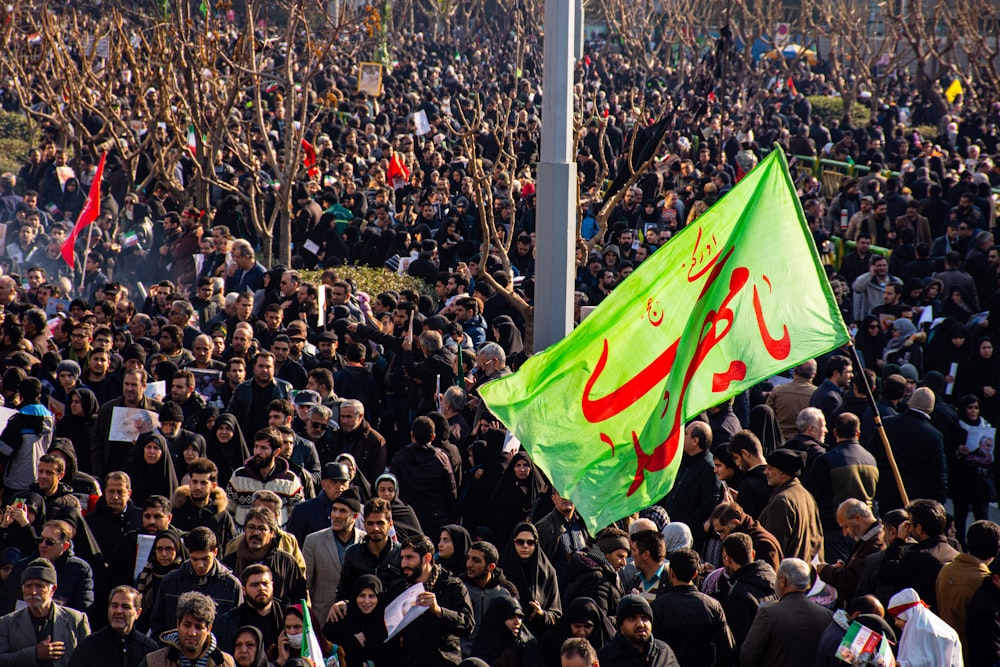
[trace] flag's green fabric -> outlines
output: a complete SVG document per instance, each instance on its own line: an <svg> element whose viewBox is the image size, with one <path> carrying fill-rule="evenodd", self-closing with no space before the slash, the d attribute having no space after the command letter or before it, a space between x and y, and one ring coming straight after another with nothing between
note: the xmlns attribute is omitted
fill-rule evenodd
<svg viewBox="0 0 1000 667"><path fill-rule="evenodd" d="M684 422L773 374L849 342L849 335L827 281L780 149L774 151L715 205L653 254L566 338L526 362L517 373L483 386L479 392L486 405L517 437L563 495L571 499L591 530L597 529L660 500L671 488L683 451Z"/></svg>
<svg viewBox="0 0 1000 667"><path fill-rule="evenodd" d="M327 664L323 656L322 649L312 624L308 606L306 600L302 599L303 621L303 639L300 651L300 657L309 658L316 667L323 667Z"/></svg>

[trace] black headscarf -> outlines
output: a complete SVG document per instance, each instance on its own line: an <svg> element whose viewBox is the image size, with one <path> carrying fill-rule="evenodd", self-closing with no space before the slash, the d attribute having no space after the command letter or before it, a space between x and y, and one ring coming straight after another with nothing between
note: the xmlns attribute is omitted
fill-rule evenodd
<svg viewBox="0 0 1000 667"><path fill-rule="evenodd" d="M557 663L563 642L572 636L571 624L576 623L593 623L593 629L587 641L598 651L615 636L616 632L613 625L599 605L591 597L579 597L571 601L564 611L562 616L548 633L542 638L542 646L543 654L548 661L554 658Z"/></svg>
<svg viewBox="0 0 1000 667"><path fill-rule="evenodd" d="M210 430L207 425L210 420L216 420L220 415L221 411L219 407L210 405L201 411L196 421L195 432L203 437L207 443L210 436Z"/></svg>
<svg viewBox="0 0 1000 667"><path fill-rule="evenodd" d="M509 358L514 354L523 352L523 342L520 330L516 326L510 316L506 315L499 315L492 320L491 326L497 330L498 336L497 342Z"/></svg>
<svg viewBox="0 0 1000 667"><path fill-rule="evenodd" d="M94 392L86 388L75 388L68 393L66 403L64 416L56 424L54 436L69 439L72 443L77 456L77 466L86 473L91 467L91 454L96 432L97 415L99 407L99 403ZM78 395L83 412L82 416L72 415L70 407L70 403L74 395Z"/></svg>
<svg viewBox="0 0 1000 667"><path fill-rule="evenodd" d="M501 553L498 564L500 568L517 589L520 603L527 608L532 600L537 602L545 612L561 609L559 586L555 570L538 543L539 534L536 527L531 522L522 522L515 527ZM514 540L518 533L525 532L531 533L536 542L534 553L528 559L521 559L515 548Z"/></svg>
<svg viewBox="0 0 1000 667"><path fill-rule="evenodd" d="M243 632L248 632L254 635L257 645L257 650L250 667L269 667L265 649L263 636L260 630L251 625L245 625L238 630L235 636L237 639Z"/></svg>
<svg viewBox="0 0 1000 667"><path fill-rule="evenodd" d="M761 443L765 456L777 449L781 448L784 442L784 438L781 432L773 408L761 403L750 410L750 425L749 430L755 434Z"/></svg>
<svg viewBox="0 0 1000 667"><path fill-rule="evenodd" d="M372 661L376 664L381 664L387 656L385 642L387 632L384 620L384 589L380 580L375 576L370 574L359 577L348 600L345 617L339 622L327 622L323 627L323 635L331 642L343 648L348 664L359 665ZM368 614L363 613L357 604L357 598L363 590L372 590L378 598L378 603L374 610ZM355 636L359 633L364 633L365 645L361 646Z"/></svg>
<svg viewBox="0 0 1000 667"><path fill-rule="evenodd" d="M440 530L448 532L454 547L454 551L453 555L447 558L438 558L437 562L454 576L459 577L464 576L466 572L466 561L471 543L471 539L467 530L463 527L456 524L449 524L444 526Z"/></svg>
<svg viewBox="0 0 1000 667"><path fill-rule="evenodd" d="M214 461L219 469L219 485L225 487L234 471L243 465L246 460L251 457L236 417L230 413L222 413L218 418L207 440L207 457ZM226 444L220 443L217 437L218 428L223 424L228 424L234 432L233 438Z"/></svg>
<svg viewBox="0 0 1000 667"><path fill-rule="evenodd" d="M147 629L161 580L169 573L179 569L185 557L185 552L180 534L171 528L155 534L153 544L154 548L150 552L149 557L137 579L136 588L142 596L142 606L143 612L137 625L142 629ZM163 538L170 539L176 550L175 559L166 565L160 565L156 557L155 546Z"/></svg>
<svg viewBox="0 0 1000 667"><path fill-rule="evenodd" d="M537 641L523 623L520 629L519 634L515 636L506 624L507 620L516 616L525 616L522 606L517 600L507 596L503 596L495 599L488 607L478 628L471 652L491 665L509 664L505 658L516 658L518 664L524 667L541 667L542 660Z"/></svg>
<svg viewBox="0 0 1000 667"><path fill-rule="evenodd" d="M129 475L131 480L133 502L139 507L152 495L161 495L167 498L172 498L178 485L176 474L170 453L163 436L155 432L150 432L140 435L137 439L133 451L132 459L126 467L126 471ZM152 441L156 443L161 450L162 454L159 460L154 464L149 464L145 462L143 451L147 443Z"/></svg>
<svg viewBox="0 0 1000 667"><path fill-rule="evenodd" d="M489 505L493 516L491 524L499 535L508 535L515 525L529 518L535 501L541 496L547 495L548 487L546 479L527 453L519 450L511 459L499 480ZM529 476L523 480L518 480L515 474L515 465L523 460L531 466Z"/></svg>
<svg viewBox="0 0 1000 667"><path fill-rule="evenodd" d="M865 367L878 371L876 361L882 358L888 338L880 324L878 317L869 314L863 320L855 338L855 344L857 349L861 354ZM879 325L877 330L873 335L869 328L871 324Z"/></svg>

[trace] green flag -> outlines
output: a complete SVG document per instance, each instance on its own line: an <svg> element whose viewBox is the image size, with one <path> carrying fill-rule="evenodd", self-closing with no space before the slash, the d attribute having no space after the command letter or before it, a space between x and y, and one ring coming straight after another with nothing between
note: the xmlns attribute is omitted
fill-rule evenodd
<svg viewBox="0 0 1000 667"><path fill-rule="evenodd" d="M593 531L658 501L670 491L681 456L685 421L774 374L846 343L850 338L817 255L781 151L776 149L715 205L647 259L566 338L527 361L517 373L481 387L480 394L490 410L514 433L564 497L570 498Z"/></svg>

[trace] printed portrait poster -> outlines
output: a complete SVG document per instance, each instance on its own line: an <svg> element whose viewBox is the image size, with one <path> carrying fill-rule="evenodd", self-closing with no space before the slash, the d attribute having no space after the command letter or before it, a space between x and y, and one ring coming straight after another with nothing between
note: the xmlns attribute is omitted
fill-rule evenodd
<svg viewBox="0 0 1000 667"><path fill-rule="evenodd" d="M364 62L359 64L358 85L357 90L372 96L379 96L382 92L382 65L378 63Z"/></svg>
<svg viewBox="0 0 1000 667"><path fill-rule="evenodd" d="M118 442L135 442L139 435L151 431L159 426L158 415L154 412L142 409L117 406L113 408L112 422L109 429L108 440Z"/></svg>
<svg viewBox="0 0 1000 667"><path fill-rule="evenodd" d="M197 369L189 368L194 375L195 381L195 391L204 398L207 402L212 400L216 397L217 389L214 383L221 379L221 370Z"/></svg>
<svg viewBox="0 0 1000 667"><path fill-rule="evenodd" d="M967 433L966 447L970 452L967 456L968 461L983 465L991 465L994 460L994 452L996 436L996 428L990 427L971 427Z"/></svg>

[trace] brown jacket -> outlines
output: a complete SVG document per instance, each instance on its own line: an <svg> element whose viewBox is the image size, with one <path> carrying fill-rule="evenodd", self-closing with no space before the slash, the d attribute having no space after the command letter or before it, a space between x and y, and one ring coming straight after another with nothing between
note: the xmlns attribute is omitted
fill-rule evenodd
<svg viewBox="0 0 1000 667"><path fill-rule="evenodd" d="M782 549L784 557L795 557L810 563L814 555L823 553L824 543L823 531L817 505L814 499L796 477L785 484L776 488L769 502L758 519L759 524L776 538Z"/></svg>
<svg viewBox="0 0 1000 667"><path fill-rule="evenodd" d="M958 634L968 661L966 612L972 597L986 578L990 576L989 568L977 558L965 553L959 553L951 562L943 566L936 580L937 612Z"/></svg>

